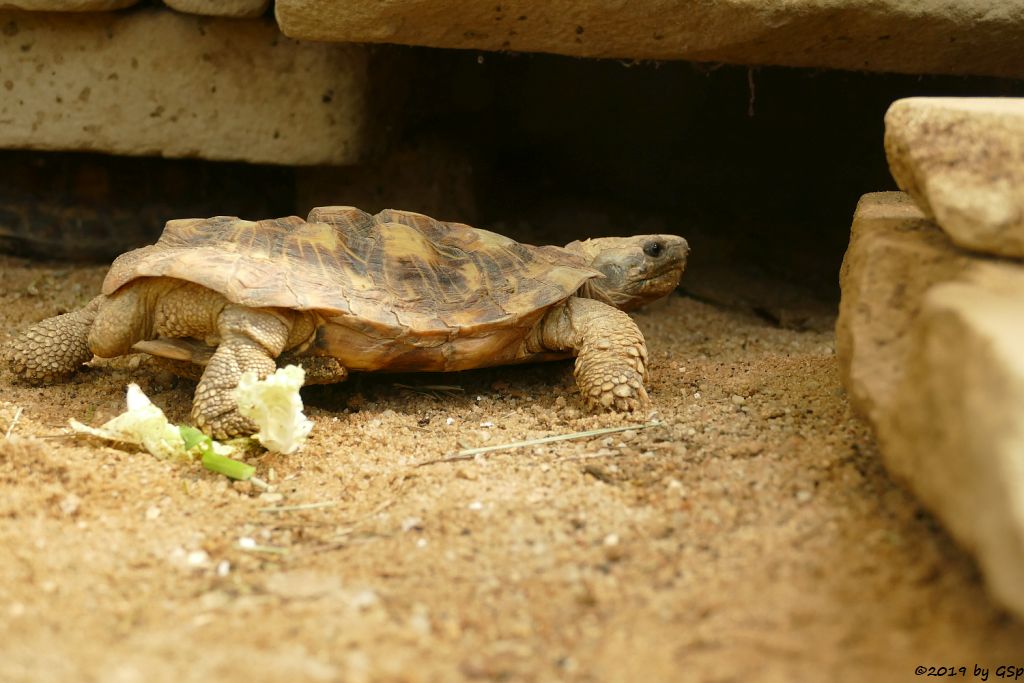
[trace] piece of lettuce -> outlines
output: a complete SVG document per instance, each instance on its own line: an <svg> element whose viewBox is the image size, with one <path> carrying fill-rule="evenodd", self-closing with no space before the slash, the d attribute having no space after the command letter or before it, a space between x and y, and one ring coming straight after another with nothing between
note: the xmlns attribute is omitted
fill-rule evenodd
<svg viewBox="0 0 1024 683"><path fill-rule="evenodd" d="M155 456L164 459L190 459L190 455L178 427L170 424L160 408L154 405L136 383L128 386L126 399L127 411L113 418L97 428L85 425L71 418L70 427L76 432L89 434L101 438L132 444L143 448Z"/></svg>
<svg viewBox="0 0 1024 683"><path fill-rule="evenodd" d="M158 458L190 461L198 455L206 469L219 473L234 479L248 480L253 479L255 467L226 457L236 450L233 446L217 442L193 427L171 425L159 407L155 406L135 383L128 385L126 400L128 410L97 428L85 425L71 418L69 422L74 431L105 439L134 445L142 448Z"/></svg>
<svg viewBox="0 0 1024 683"><path fill-rule="evenodd" d="M304 381L304 369L295 365L288 365L263 380L259 380L254 372L244 373L235 392L239 412L256 423L260 431L253 435L265 449L290 455L299 449L314 425L302 412L303 406L299 391Z"/></svg>

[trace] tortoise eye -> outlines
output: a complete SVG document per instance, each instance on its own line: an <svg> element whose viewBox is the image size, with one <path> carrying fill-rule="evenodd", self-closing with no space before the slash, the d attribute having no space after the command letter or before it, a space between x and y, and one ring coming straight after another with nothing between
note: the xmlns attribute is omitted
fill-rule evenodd
<svg viewBox="0 0 1024 683"><path fill-rule="evenodd" d="M652 241L644 244L643 250L646 255L655 258L660 256L664 248L662 243L658 241Z"/></svg>

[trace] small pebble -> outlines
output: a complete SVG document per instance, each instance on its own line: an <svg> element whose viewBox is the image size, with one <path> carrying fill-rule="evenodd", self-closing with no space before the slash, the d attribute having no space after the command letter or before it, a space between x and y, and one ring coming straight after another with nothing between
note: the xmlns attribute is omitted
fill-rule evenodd
<svg viewBox="0 0 1024 683"><path fill-rule="evenodd" d="M202 550L198 550L187 553L186 562L189 566L196 567L202 567L209 563L210 559L209 554Z"/></svg>
<svg viewBox="0 0 1024 683"><path fill-rule="evenodd" d="M813 495L810 491L804 490L799 490L795 496L796 500L800 503L804 503L808 502L812 499Z"/></svg>
<svg viewBox="0 0 1024 683"><path fill-rule="evenodd" d="M147 509L145 514L145 518L150 521L155 520L161 515L161 511L159 507L152 506Z"/></svg>
<svg viewBox="0 0 1024 683"><path fill-rule="evenodd" d="M79 510L81 503L80 497L73 493L67 495L59 504L59 508L65 515L70 516L74 515Z"/></svg>
<svg viewBox="0 0 1024 683"><path fill-rule="evenodd" d="M738 406L743 405L746 401L745 397L735 394L731 396L732 403Z"/></svg>
<svg viewBox="0 0 1024 683"><path fill-rule="evenodd" d="M468 509L476 511L482 510L483 506L482 502L477 500L472 502L467 505Z"/></svg>
<svg viewBox="0 0 1024 683"><path fill-rule="evenodd" d="M264 493L259 496L259 501L266 503L276 503L282 501L284 498L283 494L279 493Z"/></svg>

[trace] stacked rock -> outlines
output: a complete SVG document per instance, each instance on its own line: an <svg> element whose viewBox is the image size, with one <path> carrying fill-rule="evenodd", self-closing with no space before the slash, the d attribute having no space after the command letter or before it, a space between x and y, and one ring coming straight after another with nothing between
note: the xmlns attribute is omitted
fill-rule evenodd
<svg viewBox="0 0 1024 683"><path fill-rule="evenodd" d="M904 193L879 193L863 196L855 213L850 244L840 274L842 298L837 326L837 348L841 370L853 407L873 425L887 468L911 489L964 547L975 554L994 599L1024 617L1024 260L1024 99L911 98L895 102L887 112L885 146L891 172Z"/></svg>
<svg viewBox="0 0 1024 683"><path fill-rule="evenodd" d="M0 148L91 151L127 155L185 157L292 165L346 165L358 162L365 145L368 56L362 46L305 42L282 36L273 18L265 15L267 0L168 0L168 7L134 4L134 0L0 0Z"/></svg>

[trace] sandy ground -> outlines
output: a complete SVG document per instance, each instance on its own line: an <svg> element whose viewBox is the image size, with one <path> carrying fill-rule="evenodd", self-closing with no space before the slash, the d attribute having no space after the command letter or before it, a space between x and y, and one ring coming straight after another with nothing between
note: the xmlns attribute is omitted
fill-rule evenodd
<svg viewBox="0 0 1024 683"><path fill-rule="evenodd" d="M417 467L464 448L626 423L625 416L583 416L567 363L448 375L375 376L303 392L316 429L302 453L263 457L255 463L274 491L260 494L189 464L170 463L91 440L60 438L71 415L95 425L121 411L126 383L136 380L174 421L186 420L193 386L130 358L89 369L64 386L27 387L0 374L0 681L316 681L579 680L583 681L916 680L915 666L975 667L1024 666L1024 626L992 605L970 560L883 470L866 427L852 417L838 381L832 334L779 329L760 319L676 295L637 314L653 359L651 389L663 426ZM0 344L16 329L84 302L97 290L104 269L42 265L0 256ZM443 393L406 389L441 383L462 389ZM274 507L326 503L307 510L275 511ZM24 410L4 440L18 406Z"/></svg>

